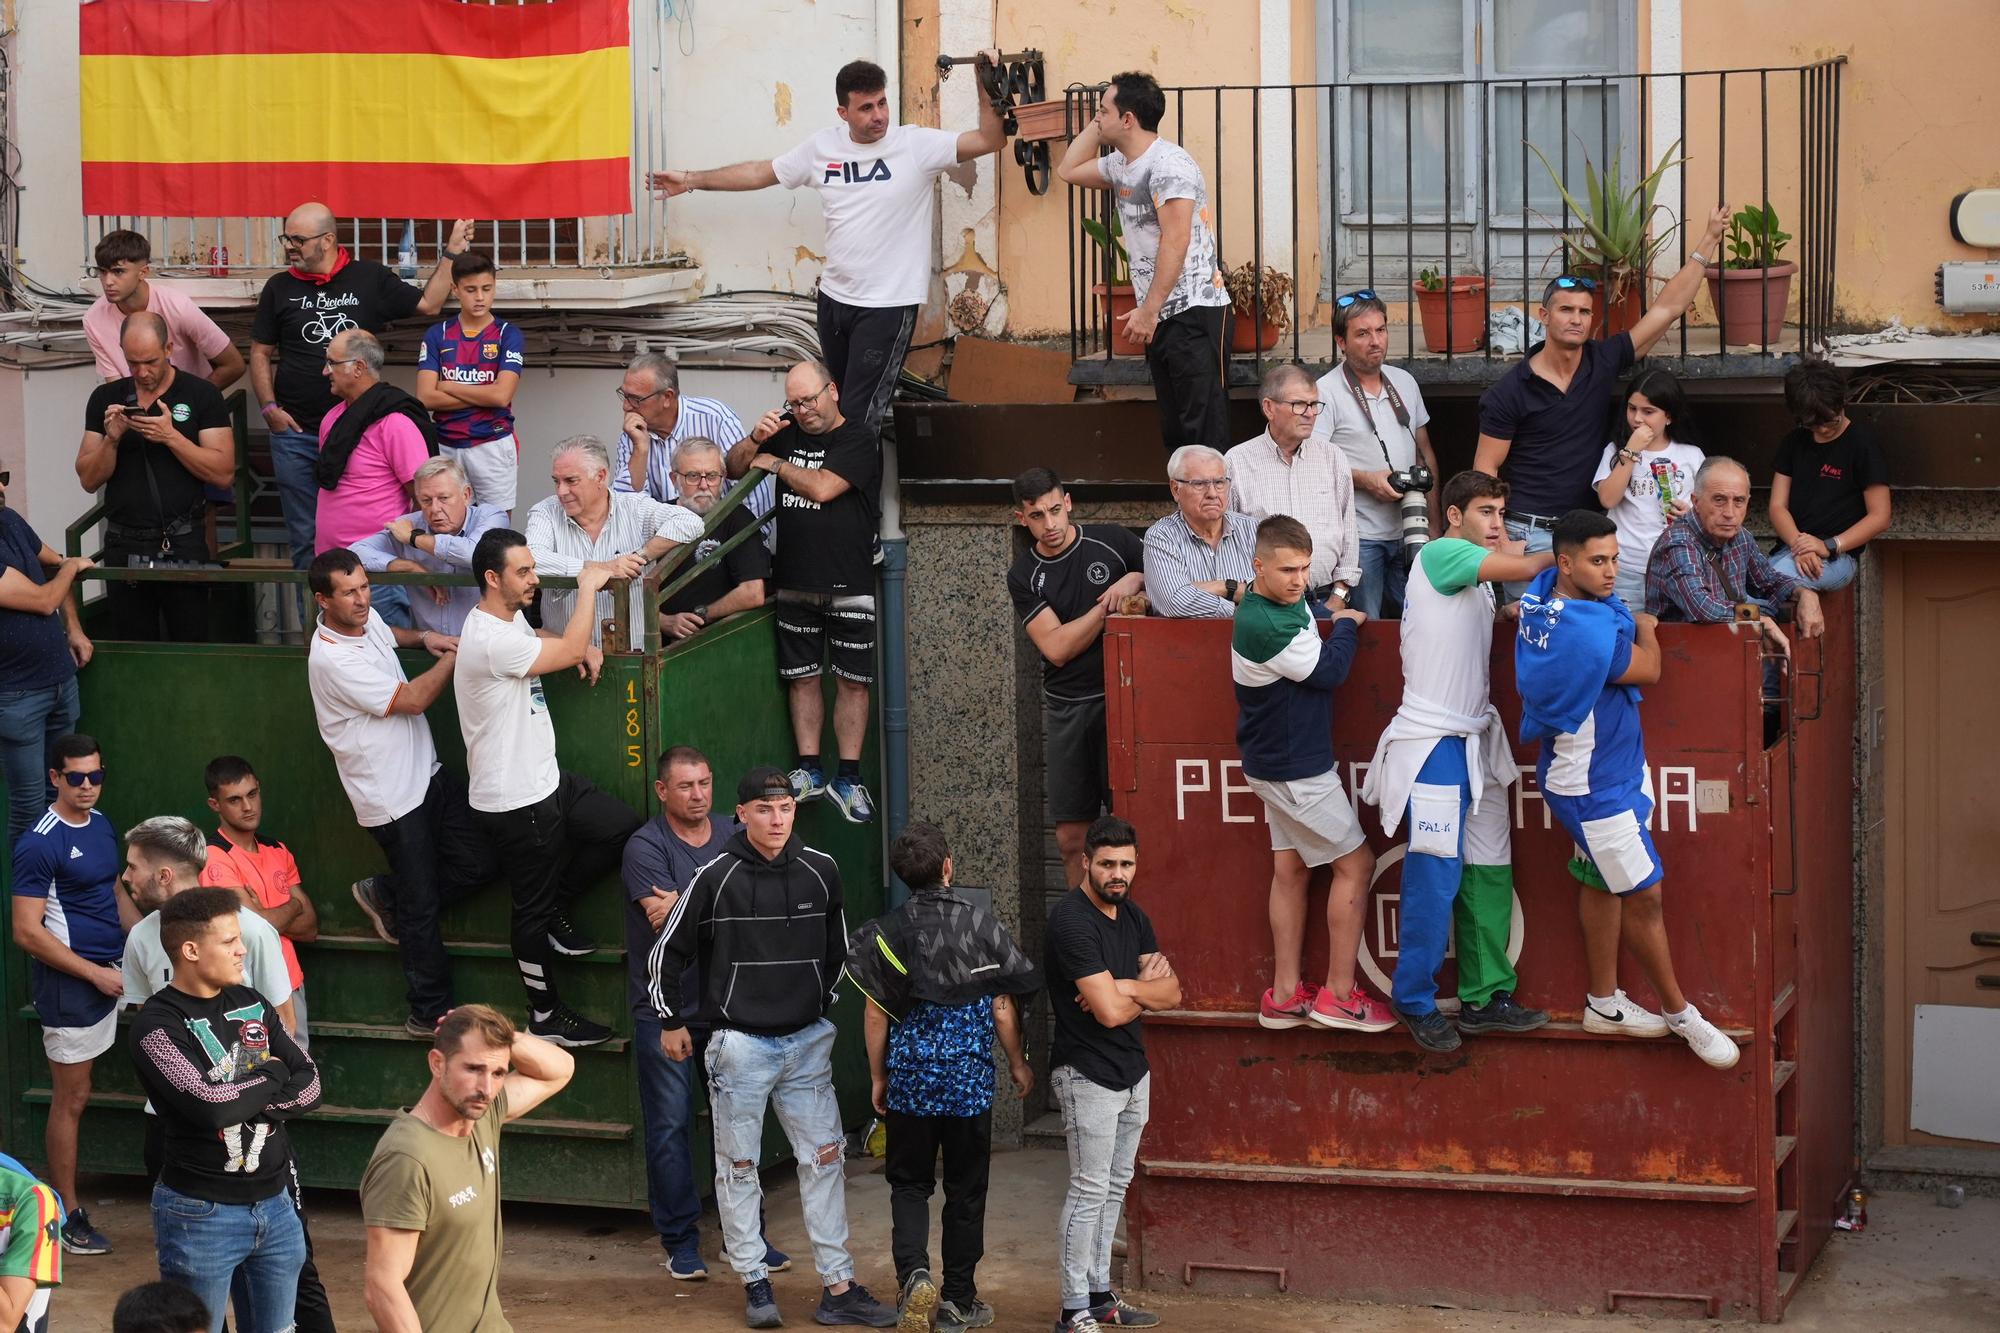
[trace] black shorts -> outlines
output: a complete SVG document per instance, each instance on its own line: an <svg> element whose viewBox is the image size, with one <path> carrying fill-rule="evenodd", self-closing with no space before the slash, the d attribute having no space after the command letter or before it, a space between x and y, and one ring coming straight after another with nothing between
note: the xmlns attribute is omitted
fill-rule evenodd
<svg viewBox="0 0 2000 1333"><path fill-rule="evenodd" d="M1108 774L1105 700L1101 697L1089 700L1061 700L1045 697L1046 796L1050 818L1059 823L1088 822L1111 808Z"/></svg>
<svg viewBox="0 0 2000 1333"><path fill-rule="evenodd" d="M829 659L836 677L867 686L874 681L876 626L876 612L874 596L815 593L780 589L774 597L777 629L777 660L779 678L789 681L817 677Z"/></svg>

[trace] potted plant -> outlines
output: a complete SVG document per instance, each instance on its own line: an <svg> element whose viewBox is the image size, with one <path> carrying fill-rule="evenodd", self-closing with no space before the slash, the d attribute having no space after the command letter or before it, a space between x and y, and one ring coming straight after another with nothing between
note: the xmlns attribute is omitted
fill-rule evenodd
<svg viewBox="0 0 2000 1333"><path fill-rule="evenodd" d="M1294 289L1292 277L1273 268L1248 261L1233 269L1225 267L1223 277L1234 311L1231 333L1231 351L1256 352L1274 348L1290 319L1289 305Z"/></svg>
<svg viewBox="0 0 2000 1333"><path fill-rule="evenodd" d="M1598 281L1599 337L1610 337L1635 325L1642 314L1644 285L1654 262L1670 240L1678 223L1652 234L1654 215L1666 208L1655 199L1664 172L1684 160L1674 156L1679 141L1670 146L1650 173L1628 188L1623 184L1619 154L1614 154L1601 176L1586 153L1584 163L1588 207L1571 196L1559 174L1537 146L1528 144L1542 163L1577 222L1562 238L1566 272Z"/></svg>
<svg viewBox="0 0 2000 1333"><path fill-rule="evenodd" d="M1413 286L1416 293L1426 348L1433 353L1458 353L1476 350L1484 345L1486 333L1484 307L1485 278L1477 274L1452 275L1448 291L1443 274L1436 268L1427 267L1421 270Z"/></svg>
<svg viewBox="0 0 2000 1333"><path fill-rule="evenodd" d="M1791 282L1797 265L1778 259L1792 235L1781 230L1776 212L1769 205L1745 207L1733 215L1721 264L1707 268L1708 286L1724 345L1773 344L1781 338Z"/></svg>
<svg viewBox="0 0 2000 1333"><path fill-rule="evenodd" d="M1145 348L1126 337L1122 317L1136 307L1136 297L1130 279L1129 257L1122 241L1122 219L1115 205L1110 212L1109 226L1091 217L1081 220L1082 231L1102 250L1110 279L1093 284L1092 291L1098 299L1102 317L1113 355L1140 356Z"/></svg>

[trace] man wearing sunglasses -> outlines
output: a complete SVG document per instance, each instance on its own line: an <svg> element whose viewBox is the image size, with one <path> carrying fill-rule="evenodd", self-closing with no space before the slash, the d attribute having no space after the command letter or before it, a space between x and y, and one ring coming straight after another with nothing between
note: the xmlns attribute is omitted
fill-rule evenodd
<svg viewBox="0 0 2000 1333"><path fill-rule="evenodd" d="M40 816L55 796L46 781L51 745L74 728L79 710L76 673L92 656L93 645L81 628L74 579L93 562L83 557L64 558L46 545L19 513L5 507L10 471L0 471L0 768L8 789L8 835L13 840Z"/></svg>
<svg viewBox="0 0 2000 1333"><path fill-rule="evenodd" d="M1531 554L1552 549L1555 523L1572 509L1600 510L1592 482L1603 449L1618 381L1691 307L1708 266L1717 256L1731 212L1726 205L1711 213L1706 232L1630 331L1596 341L1591 334L1608 296L1595 279L1566 273L1548 282L1536 314L1546 327L1546 338L1481 396L1475 470L1505 480L1511 489L1506 520L1508 534ZM1525 584L1508 583L1507 592L1517 598Z"/></svg>
<svg viewBox="0 0 2000 1333"><path fill-rule="evenodd" d="M116 1039L116 1009L125 986L120 964L128 933L140 917L133 903L116 890L124 859L110 821L97 807L106 774L100 747L94 738L78 734L61 737L52 748L49 775L57 796L45 815L14 841L12 861L12 939L33 960L31 990L51 1074L52 1095L45 1135L49 1182L61 1197L67 1217L62 1234L64 1248L77 1255L109 1253L111 1243L91 1225L77 1193L76 1168L80 1119L90 1094L93 1063Z"/></svg>
<svg viewBox="0 0 2000 1333"><path fill-rule="evenodd" d="M645 352L631 360L616 395L624 412L612 475L615 491L641 491L664 503L679 502L682 492L676 461L681 445L694 439L733 443L748 434L737 415L718 399L681 393L676 360L664 353ZM759 519L770 511L775 498L775 482L763 477L742 508ZM726 475L717 497L729 489Z"/></svg>
<svg viewBox="0 0 2000 1333"><path fill-rule="evenodd" d="M335 216L323 203L301 203L285 220L281 240L289 267L271 276L262 290L253 320L249 366L253 391L270 433L272 464L295 568L304 569L313 556L319 488L314 479L321 422L337 401L322 371L334 336L354 328L377 334L399 319L440 314L452 284L452 260L467 249L474 224L465 218L454 222L431 275L422 289L406 283L385 265L353 256L339 241Z"/></svg>

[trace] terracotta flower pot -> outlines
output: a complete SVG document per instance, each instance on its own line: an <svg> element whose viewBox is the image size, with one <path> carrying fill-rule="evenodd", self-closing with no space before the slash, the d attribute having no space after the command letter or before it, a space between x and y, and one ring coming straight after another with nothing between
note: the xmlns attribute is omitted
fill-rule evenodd
<svg viewBox="0 0 2000 1333"><path fill-rule="evenodd" d="M1414 283L1426 348L1432 352L1462 353L1484 346L1486 336L1484 302L1486 279L1478 274L1451 277L1448 290L1443 284L1433 290Z"/></svg>
<svg viewBox="0 0 2000 1333"><path fill-rule="evenodd" d="M1130 340L1123 332L1124 326L1119 322L1124 315L1136 308L1137 301L1134 288L1128 285L1109 286L1103 283L1093 284L1092 291L1098 298L1105 328L1113 356L1143 356L1144 347Z"/></svg>
<svg viewBox="0 0 2000 1333"><path fill-rule="evenodd" d="M1230 349L1235 352L1248 353L1268 350L1277 345L1283 330L1281 325L1268 319L1259 324L1253 316L1238 309L1231 309Z"/></svg>
<svg viewBox="0 0 2000 1333"><path fill-rule="evenodd" d="M1789 261L1766 269L1724 269L1713 267L1706 269L1709 294L1715 308L1723 346L1770 345L1781 340L1791 281L1798 267Z"/></svg>
<svg viewBox="0 0 2000 1333"><path fill-rule="evenodd" d="M1621 298L1614 303L1606 299L1605 289L1600 286L1596 312L1593 316L1593 339L1606 340L1634 328L1644 314L1640 279L1634 279L1628 285Z"/></svg>

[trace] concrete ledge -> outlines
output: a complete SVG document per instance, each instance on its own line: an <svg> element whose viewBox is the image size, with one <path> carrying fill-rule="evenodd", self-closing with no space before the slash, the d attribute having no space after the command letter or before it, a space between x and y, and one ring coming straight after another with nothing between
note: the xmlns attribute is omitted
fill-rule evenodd
<svg viewBox="0 0 2000 1333"><path fill-rule="evenodd" d="M1906 1145L1880 1148L1868 1156L1864 1168L1862 1180L1868 1188L1931 1192L1945 1184L1962 1185L1968 1194L1985 1197L2000 1197L2000 1147L1984 1149L1926 1145Z"/></svg>
<svg viewBox="0 0 2000 1333"><path fill-rule="evenodd" d="M706 275L699 266L635 270L568 268L513 268L498 283L496 306L515 312L524 309L605 310L687 303L698 299ZM173 276L172 285L207 309L254 308L264 284L274 270L243 270L228 277Z"/></svg>

